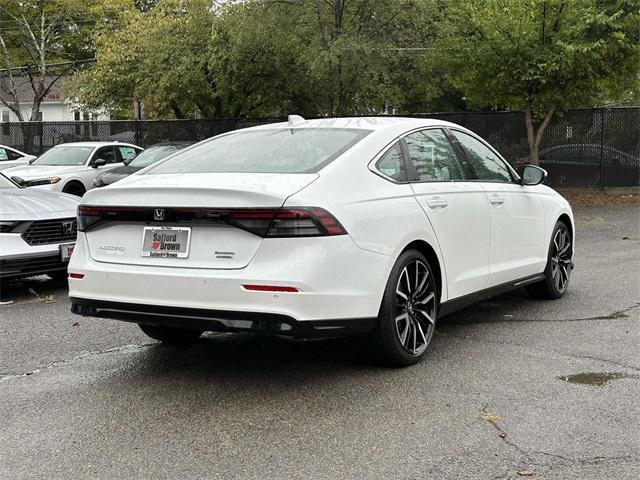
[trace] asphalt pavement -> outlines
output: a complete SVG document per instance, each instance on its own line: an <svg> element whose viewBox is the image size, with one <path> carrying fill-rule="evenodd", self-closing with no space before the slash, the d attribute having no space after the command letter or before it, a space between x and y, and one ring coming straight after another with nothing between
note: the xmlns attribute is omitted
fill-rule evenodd
<svg viewBox="0 0 640 480"><path fill-rule="evenodd" d="M424 362L406 369L388 369L373 364L359 339L312 342L296 342L260 336L208 334L192 347L166 347L146 338L134 324L72 316L64 284L41 277L13 283L0 292L0 479L210 479L386 478L411 479L637 479L640 469L640 210L638 206L578 207L576 267L568 294L559 301L534 301L519 291L481 303L441 320Z"/></svg>

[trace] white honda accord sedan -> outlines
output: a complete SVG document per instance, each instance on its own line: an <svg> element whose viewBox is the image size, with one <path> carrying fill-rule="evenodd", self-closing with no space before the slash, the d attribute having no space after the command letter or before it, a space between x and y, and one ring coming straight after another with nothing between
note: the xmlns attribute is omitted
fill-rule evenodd
<svg viewBox="0 0 640 480"><path fill-rule="evenodd" d="M137 322L147 335L165 342L189 341L206 331L255 331L306 338L367 334L383 359L391 365L409 365L421 359L432 337L437 319L470 303L525 285L537 297L559 298L566 292L573 264L574 224L569 202L543 184L546 174L542 169L526 165L521 178L490 145L464 127L437 120L401 118L362 118L306 120L292 115L287 123L265 125L224 134L200 143L110 186L87 192L79 209L79 236L69 269L72 310L78 314Z"/></svg>

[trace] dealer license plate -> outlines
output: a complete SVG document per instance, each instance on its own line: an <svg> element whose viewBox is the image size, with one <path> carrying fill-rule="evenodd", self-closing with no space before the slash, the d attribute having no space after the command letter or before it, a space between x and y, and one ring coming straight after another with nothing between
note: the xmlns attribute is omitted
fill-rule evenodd
<svg viewBox="0 0 640 480"><path fill-rule="evenodd" d="M70 243L66 244L62 244L59 246L61 259L64 262L68 262L70 259L74 250L75 244L76 243Z"/></svg>
<svg viewBox="0 0 640 480"><path fill-rule="evenodd" d="M173 258L184 258L188 257L191 231L191 227L144 227L143 237L142 254L143 257Z"/></svg>

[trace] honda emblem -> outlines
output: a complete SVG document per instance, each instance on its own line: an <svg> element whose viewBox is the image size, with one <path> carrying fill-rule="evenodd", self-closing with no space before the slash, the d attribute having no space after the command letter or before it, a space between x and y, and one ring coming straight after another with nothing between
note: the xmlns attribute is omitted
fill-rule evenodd
<svg viewBox="0 0 640 480"><path fill-rule="evenodd" d="M154 209L154 215L153 213L154 219L154 220L159 221L163 221L165 217L165 213L164 209L159 208L155 208L157 209Z"/></svg>
<svg viewBox="0 0 640 480"><path fill-rule="evenodd" d="M62 225L62 233L65 235L70 235L76 232L76 222L75 220L73 221L63 222Z"/></svg>

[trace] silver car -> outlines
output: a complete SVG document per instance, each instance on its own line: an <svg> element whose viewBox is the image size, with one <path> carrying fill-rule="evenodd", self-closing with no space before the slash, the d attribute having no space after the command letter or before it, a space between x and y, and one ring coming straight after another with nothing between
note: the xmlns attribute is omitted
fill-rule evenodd
<svg viewBox="0 0 640 480"><path fill-rule="evenodd" d="M67 265L75 244L77 232L76 212L80 199L71 195L44 191L36 189L22 189L0 173L0 281L37 275L46 274L53 278L66 278Z"/></svg>

